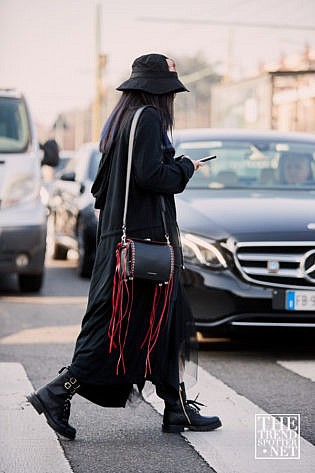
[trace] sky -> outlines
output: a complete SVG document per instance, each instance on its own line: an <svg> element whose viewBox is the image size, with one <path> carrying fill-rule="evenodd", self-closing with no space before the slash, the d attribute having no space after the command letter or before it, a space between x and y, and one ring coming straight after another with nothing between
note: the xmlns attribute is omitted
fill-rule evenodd
<svg viewBox="0 0 315 473"><path fill-rule="evenodd" d="M248 76L256 71L258 63L275 61L283 51L288 54L296 53L302 50L306 41L315 50L315 0L119 0L0 0L0 87L16 87L25 93L36 121L47 125L52 124L60 111L86 107L93 97L95 86L95 26L96 4L101 4L101 52L107 55L108 59L104 77L105 85L118 85L129 76L133 60L144 53L157 52L176 58L202 53L210 63L216 63L220 73L224 73L228 54L229 34L232 39L231 57L234 77ZM310 30L274 29L233 26L232 31L227 25L217 26L207 23L198 23L198 19L228 22L266 23L280 25L300 25L314 28ZM161 18L169 21L157 22L147 18Z"/></svg>

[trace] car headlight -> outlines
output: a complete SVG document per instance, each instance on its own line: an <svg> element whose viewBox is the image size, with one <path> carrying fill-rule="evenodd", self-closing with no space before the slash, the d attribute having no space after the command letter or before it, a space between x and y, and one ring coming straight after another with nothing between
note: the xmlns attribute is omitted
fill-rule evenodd
<svg viewBox="0 0 315 473"><path fill-rule="evenodd" d="M212 243L198 236L187 233L181 235L182 246L183 250L183 254L185 259L190 262L200 264L216 270L223 269L227 268L227 264L222 254L218 248Z"/></svg>
<svg viewBox="0 0 315 473"><path fill-rule="evenodd" d="M14 176L13 180L10 180L4 192L2 203L2 208L10 207L15 205L33 200L39 197L39 184L37 180L33 175L29 174L21 174Z"/></svg>

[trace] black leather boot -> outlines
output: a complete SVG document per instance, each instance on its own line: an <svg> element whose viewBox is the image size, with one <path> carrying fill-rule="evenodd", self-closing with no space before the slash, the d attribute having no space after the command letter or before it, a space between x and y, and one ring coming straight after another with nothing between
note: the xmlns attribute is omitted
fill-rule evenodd
<svg viewBox="0 0 315 473"><path fill-rule="evenodd" d="M199 403L195 400L187 400L184 383L181 383L179 387L179 399L177 403L172 405L167 403L166 404L164 412L162 430L169 433L183 432L185 428L194 431L210 431L222 426L220 419L216 416L210 417L202 416L199 412L200 408L203 404Z"/></svg>
<svg viewBox="0 0 315 473"><path fill-rule="evenodd" d="M45 413L44 414L48 423L51 428L61 435L69 439L74 440L77 430L68 423L70 413L71 399L80 386L76 378L73 377L67 368L63 368L59 371L59 375L52 381L33 393L27 396L27 399L39 414Z"/></svg>

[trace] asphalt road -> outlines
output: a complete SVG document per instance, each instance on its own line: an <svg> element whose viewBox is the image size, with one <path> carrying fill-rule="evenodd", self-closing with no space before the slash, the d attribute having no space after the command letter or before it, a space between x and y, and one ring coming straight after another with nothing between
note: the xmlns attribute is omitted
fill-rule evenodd
<svg viewBox="0 0 315 473"><path fill-rule="evenodd" d="M0 280L0 362L21 362L34 387L38 387L50 380L60 368L70 362L74 343L85 308L89 282L78 278L75 271L74 262L56 262L48 261L45 282L41 294L22 295L18 293L15 278ZM157 472L162 473L209 472L214 471L180 435L166 435L161 432L161 416L144 402L137 406L124 409L104 409L90 403L76 395L72 403L71 423L76 426L78 433L76 442L62 441L65 453L75 473L100 472ZM315 446L315 383L280 365L278 361L303 360L315 360L314 340L300 337L288 338L279 333L274 339L264 335L259 339L250 337L237 342L223 341L205 341L200 344L199 365L233 389L266 411L272 413L301 413L301 435Z"/></svg>
<svg viewBox="0 0 315 473"><path fill-rule="evenodd" d="M61 440L66 455L75 473L90 473L95 472L114 473L133 472L180 473L197 471L201 473L213 471L179 434L163 434L161 430L161 417L151 406L144 402L138 405L124 409L104 409L89 402L79 396L75 396L72 402L71 424L77 427L77 437L75 442ZM39 387L54 377L59 369L71 361L74 343L84 311L89 282L78 278L72 263L49 262L44 286L40 295L20 295L17 291L16 281L12 278L0 282L0 362L21 362L34 387Z"/></svg>

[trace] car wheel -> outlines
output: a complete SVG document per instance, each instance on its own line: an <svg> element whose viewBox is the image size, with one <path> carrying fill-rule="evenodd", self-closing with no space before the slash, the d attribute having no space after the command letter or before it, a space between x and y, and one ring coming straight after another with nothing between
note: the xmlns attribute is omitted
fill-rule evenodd
<svg viewBox="0 0 315 473"><path fill-rule="evenodd" d="M82 222L79 222L78 227L78 233L77 237L78 241L78 262L77 271L79 276L83 278L90 278L92 273L94 255L91 254L91 245L89 245L89 241L85 234L84 230L84 226Z"/></svg>
<svg viewBox="0 0 315 473"><path fill-rule="evenodd" d="M53 251L53 259L60 260L66 260L67 258L68 248L67 248L62 245L55 243L54 242Z"/></svg>
<svg viewBox="0 0 315 473"><path fill-rule="evenodd" d="M39 273L41 274L19 274L18 277L19 287L21 291L26 292L38 292L41 288L43 281L44 273Z"/></svg>

